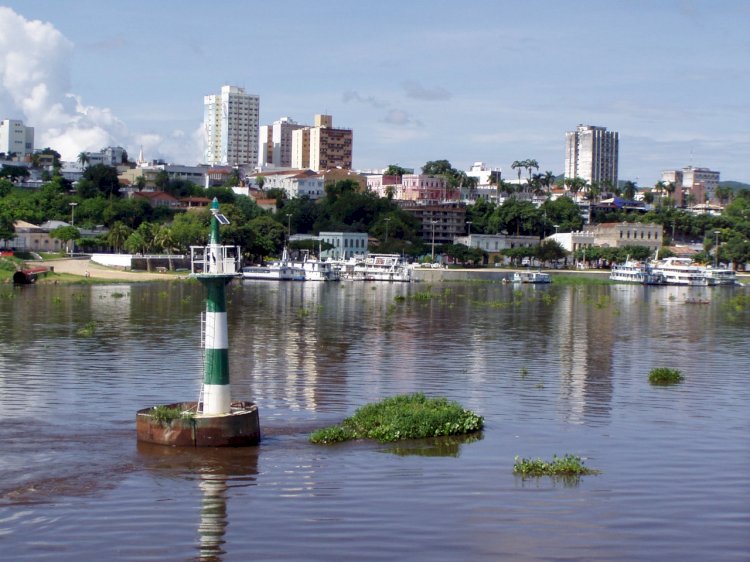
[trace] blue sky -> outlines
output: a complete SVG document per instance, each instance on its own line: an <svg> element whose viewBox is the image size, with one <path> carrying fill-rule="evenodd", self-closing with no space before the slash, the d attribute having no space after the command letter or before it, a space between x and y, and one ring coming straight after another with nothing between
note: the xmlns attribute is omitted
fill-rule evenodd
<svg viewBox="0 0 750 562"><path fill-rule="evenodd" d="M620 177L648 187L658 181L661 170L696 165L721 171L722 180L750 181L750 1L737 1L451 1L214 1L89 1L25 0L2 2L0 10L0 118L20 118L37 129L37 145L46 140L67 155L121 143L134 155L142 144L147 157L192 164L201 159L202 96L217 92L222 84L238 85L261 97L261 123L269 123L283 115L308 124L316 112L333 114L334 124L354 129L354 166L375 169L392 163L418 168L428 160L447 159L459 169L481 160L513 177L512 161L537 158L543 171L563 172L565 132L580 123L604 126L620 133Z"/></svg>

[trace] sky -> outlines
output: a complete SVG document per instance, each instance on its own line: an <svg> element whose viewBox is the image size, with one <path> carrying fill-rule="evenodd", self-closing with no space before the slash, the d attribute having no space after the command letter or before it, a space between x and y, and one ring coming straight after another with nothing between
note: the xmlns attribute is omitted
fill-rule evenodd
<svg viewBox="0 0 750 562"><path fill-rule="evenodd" d="M418 169L428 161L446 159L462 170L478 160L512 178L511 162L534 158L542 171L564 172L565 134L580 124L603 126L620 134L619 176L649 188L660 179L661 171L693 165L720 171L722 180L750 181L750 0L524 0L490 0L266 1L124 0L117 2L81 0L0 0L0 119L20 119L35 129L35 147L51 146L73 161L81 151L120 145L134 158L142 147L146 158L193 165L203 160L203 95L218 93L226 83L260 96L261 125L285 116L309 125L317 113L331 114L335 125L354 130L354 168L371 170L393 164Z"/></svg>

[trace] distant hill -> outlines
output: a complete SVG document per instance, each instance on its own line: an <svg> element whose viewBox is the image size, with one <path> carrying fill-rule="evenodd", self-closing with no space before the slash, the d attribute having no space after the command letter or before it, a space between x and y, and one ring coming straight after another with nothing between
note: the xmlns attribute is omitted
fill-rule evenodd
<svg viewBox="0 0 750 562"><path fill-rule="evenodd" d="M734 190L746 189L750 189L750 184L734 181L721 181L719 184L720 187L728 187Z"/></svg>

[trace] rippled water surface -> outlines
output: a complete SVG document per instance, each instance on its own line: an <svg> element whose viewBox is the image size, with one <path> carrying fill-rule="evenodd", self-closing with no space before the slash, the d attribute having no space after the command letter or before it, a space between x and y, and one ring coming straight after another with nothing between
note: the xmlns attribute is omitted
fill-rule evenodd
<svg viewBox="0 0 750 562"><path fill-rule="evenodd" d="M200 322L204 289L194 283L99 286L43 286L0 291L0 559L13 560L750 560L750 318L729 300L747 289L712 290L617 286L517 287L495 284L245 283L229 286L230 365L234 398L258 402L264 439L259 447L234 450L184 450L135 444L135 411L154 404L197 399L201 377ZM412 390L449 397L485 416L486 430L468 438L383 445L369 442L315 447L306 440L311 429L339 421L365 403ZM574 453L602 473L570 482L515 477L512 470L514 456L546 457ZM687 380L676 387L650 387L646 374L655 365L681 368ZM684 302L687 295L701 297L698 304Z"/></svg>

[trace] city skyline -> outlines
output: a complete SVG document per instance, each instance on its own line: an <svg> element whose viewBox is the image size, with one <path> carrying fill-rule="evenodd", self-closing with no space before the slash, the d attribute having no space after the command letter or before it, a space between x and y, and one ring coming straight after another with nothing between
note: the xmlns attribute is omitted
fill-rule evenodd
<svg viewBox="0 0 750 562"><path fill-rule="evenodd" d="M716 4L704 1L577 3L574 10L570 4L542 1L513 4L474 1L457 4L383 1L376 6L334 2L312 5L296 0L280 5L228 4L214 21L199 2L105 4L83 1L65 5L47 0L6 1L0 8L0 119L19 119L35 129L36 147L52 146L68 157L81 151L122 144L134 157L142 145L146 156L191 165L203 160L203 97L231 84L261 97L260 123L271 123L285 116L303 124L313 114L334 114L339 125L355 131L353 168L381 168L391 164L418 169L429 160L447 159L457 168L468 169L475 160L502 169L508 178L513 160L535 158L542 171L564 172L566 132L581 124L605 127L620 134L619 177L648 188L661 178L661 171L694 165L720 171L722 180L750 181L745 162L750 149L747 91L750 42L743 33L750 20L750 5L737 0Z"/></svg>

